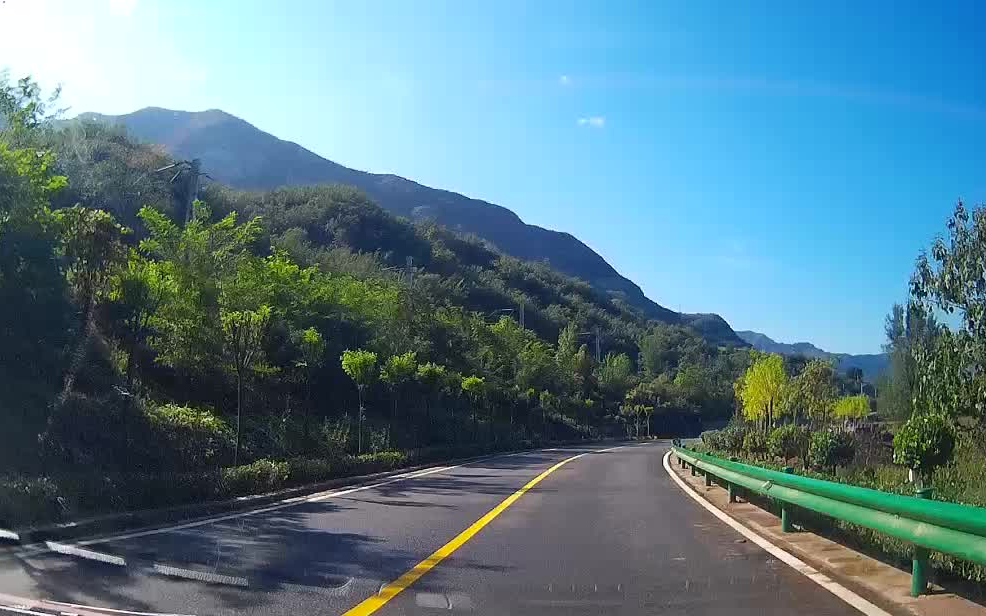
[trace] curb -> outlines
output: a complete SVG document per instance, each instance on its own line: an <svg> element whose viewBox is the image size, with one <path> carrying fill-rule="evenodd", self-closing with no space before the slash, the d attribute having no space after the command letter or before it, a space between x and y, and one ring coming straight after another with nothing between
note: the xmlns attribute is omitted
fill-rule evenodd
<svg viewBox="0 0 986 616"><path fill-rule="evenodd" d="M247 510L273 503L309 495L342 486L358 487L382 479L392 478L404 474L453 464L465 464L519 453L543 451L544 446L535 449L507 450L490 454L441 460L372 474L347 476L262 494L243 496L225 500L95 516L67 522L7 530L17 536L17 540L0 542L0 546L23 545L51 540L61 541L127 530L134 530L172 522L191 522L222 514ZM546 446L559 445L593 444L607 441L601 439L589 441L547 443Z"/></svg>

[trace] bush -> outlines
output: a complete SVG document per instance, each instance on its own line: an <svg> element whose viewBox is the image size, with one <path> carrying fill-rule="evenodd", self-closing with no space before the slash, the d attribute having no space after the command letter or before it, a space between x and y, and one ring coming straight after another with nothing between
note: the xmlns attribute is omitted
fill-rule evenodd
<svg viewBox="0 0 986 616"><path fill-rule="evenodd" d="M899 430L893 438L894 456L894 463L919 472L923 475L928 475L937 467L945 464L952 458L955 442L955 431L947 417L939 412L912 416Z"/></svg>
<svg viewBox="0 0 986 616"><path fill-rule="evenodd" d="M288 477L287 481L292 485L300 485L308 483L314 483L328 480L338 475L338 464L334 464L331 460L320 459L294 458L287 461L288 467Z"/></svg>
<svg viewBox="0 0 986 616"><path fill-rule="evenodd" d="M150 429L154 445L152 452L164 457L159 462L159 466L187 469L201 468L219 463L231 453L235 443L235 435L225 421L210 411L169 404L150 408L145 413Z"/></svg>
<svg viewBox="0 0 986 616"><path fill-rule="evenodd" d="M222 469L222 490L226 495L238 496L270 492L283 488L290 474L289 464L285 462L279 462L267 459L261 459L250 464Z"/></svg>
<svg viewBox="0 0 986 616"><path fill-rule="evenodd" d="M756 456L760 456L766 453L768 449L768 437L764 432L755 429L747 431L743 440L742 449L745 453Z"/></svg>
<svg viewBox="0 0 986 616"><path fill-rule="evenodd" d="M803 458L808 445L809 434L806 428L793 424L789 424L773 429L768 438L768 451L773 456L782 458L786 461L798 457Z"/></svg>
<svg viewBox="0 0 986 616"><path fill-rule="evenodd" d="M749 430L742 426L730 426L721 430L722 448L729 453L738 453L742 450L745 437Z"/></svg>
<svg viewBox="0 0 986 616"><path fill-rule="evenodd" d="M711 451L717 451L723 449L722 445L723 441L721 430L714 430L712 431L705 431L700 434L700 438L703 444Z"/></svg>
<svg viewBox="0 0 986 616"><path fill-rule="evenodd" d="M387 451L371 454L365 454L355 457L352 469L353 474L367 474L392 470L399 468L407 464L407 455L402 452Z"/></svg>
<svg viewBox="0 0 986 616"><path fill-rule="evenodd" d="M852 462L855 454L855 442L853 436L845 432L827 429L813 433L810 438L808 457L813 466L823 469L832 469L838 466L844 466Z"/></svg>
<svg viewBox="0 0 986 616"><path fill-rule="evenodd" d="M59 520L63 509L56 484L48 477L30 478L9 476L0 478L0 526L13 527L30 524Z"/></svg>

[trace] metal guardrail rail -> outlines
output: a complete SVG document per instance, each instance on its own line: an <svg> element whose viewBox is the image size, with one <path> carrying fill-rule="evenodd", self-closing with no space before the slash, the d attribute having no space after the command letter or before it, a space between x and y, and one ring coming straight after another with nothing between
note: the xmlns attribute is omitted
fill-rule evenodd
<svg viewBox="0 0 986 616"><path fill-rule="evenodd" d="M794 506L810 510L826 516L863 526L908 542L914 546L911 594L916 596L927 592L928 551L940 552L986 566L986 509L970 506L931 500L931 489L919 490L916 496L906 496L795 475L790 467L780 472L700 453L682 446L674 446L673 450L683 468L690 467L692 475L704 474L706 486L712 486L714 476L726 484L730 502L735 502L740 488L774 500L781 504L782 531L793 532Z"/></svg>

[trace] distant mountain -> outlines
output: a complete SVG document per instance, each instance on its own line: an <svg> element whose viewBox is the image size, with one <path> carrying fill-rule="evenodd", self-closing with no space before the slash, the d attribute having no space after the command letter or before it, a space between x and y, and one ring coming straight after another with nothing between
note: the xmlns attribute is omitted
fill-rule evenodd
<svg viewBox="0 0 986 616"><path fill-rule="evenodd" d="M881 374L888 367L889 359L888 354L865 354L857 355L827 352L808 342L799 342L791 344L777 342L762 333L745 330L735 331L738 336L757 350L785 355L801 355L811 358L831 359L837 362L837 367L840 372L845 372L853 366L862 369L865 379L872 380Z"/></svg>
<svg viewBox="0 0 986 616"><path fill-rule="evenodd" d="M145 141L160 144L177 158L200 158L206 171L219 181L238 189L267 190L286 185L337 183L353 185L366 192L384 208L397 215L413 219L430 219L449 228L481 237L508 254L525 260L546 262L559 271L582 279L601 291L619 297L654 320L688 325L712 342L722 345L746 346L724 319L715 314L683 314L672 311L650 300L635 283L622 276L598 254L572 235L527 224L507 208L452 192L428 187L392 174L376 174L351 169L321 157L295 143L281 140L222 110L189 112L150 107L126 115L114 116L86 113L78 117L123 125L131 135Z"/></svg>

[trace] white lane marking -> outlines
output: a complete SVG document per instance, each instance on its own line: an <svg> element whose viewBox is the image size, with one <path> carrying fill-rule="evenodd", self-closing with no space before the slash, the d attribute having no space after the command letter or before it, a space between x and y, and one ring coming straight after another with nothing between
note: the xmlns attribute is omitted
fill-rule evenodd
<svg viewBox="0 0 986 616"><path fill-rule="evenodd" d="M596 450L590 453L595 453L613 451L627 447L627 445L620 445L622 446L617 446L604 449Z"/></svg>
<svg viewBox="0 0 986 616"><path fill-rule="evenodd" d="M84 546L125 540L208 525L220 522L237 519L287 508L298 504L317 502L410 479L421 477L499 458L511 457L546 451L542 449L495 455L450 466L433 467L422 471L414 471L390 478L384 481L322 494L289 498L270 506L219 516L206 518L182 524L156 528L74 542L73 546ZM37 546L23 546L20 556L28 556L43 553Z"/></svg>
<svg viewBox="0 0 986 616"><path fill-rule="evenodd" d="M126 566L126 562L124 558L117 556L80 548L73 545L67 545L46 540L45 545L50 551L119 566Z"/></svg>
<svg viewBox="0 0 986 616"><path fill-rule="evenodd" d="M11 540L17 542L21 541L19 535L15 532L5 529L0 528L0 539Z"/></svg>
<svg viewBox="0 0 986 616"><path fill-rule="evenodd" d="M52 611L52 606L72 608L88 613L90 612L120 614L131 616L192 616L187 615L150 612L144 612L116 609L50 600L31 599L4 594L0 594L0 610L12 606L26 610L37 608ZM49 612L35 612L30 611L26 613L46 614Z"/></svg>
<svg viewBox="0 0 986 616"><path fill-rule="evenodd" d="M792 554L777 546L740 523L730 516L704 499L693 489L674 473L670 466L669 461L672 452L668 450L663 459L663 466L671 478L684 492L723 522L798 572L827 590L866 616L892 616L891 614L835 581Z"/></svg>
<svg viewBox="0 0 986 616"><path fill-rule="evenodd" d="M210 583L245 587L249 586L248 580L243 577L218 574L207 572L199 571L155 563L152 567L153 571L160 574L173 577L177 577Z"/></svg>

